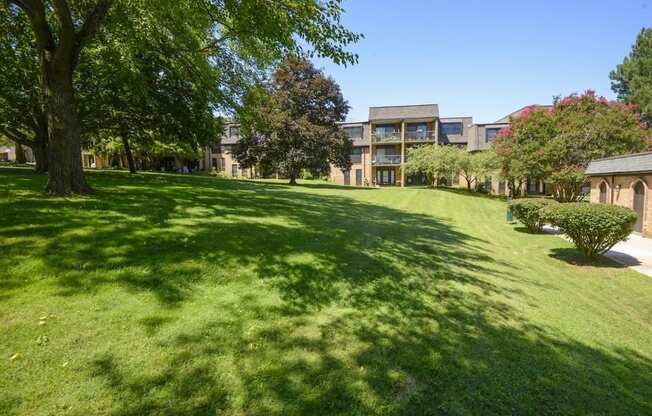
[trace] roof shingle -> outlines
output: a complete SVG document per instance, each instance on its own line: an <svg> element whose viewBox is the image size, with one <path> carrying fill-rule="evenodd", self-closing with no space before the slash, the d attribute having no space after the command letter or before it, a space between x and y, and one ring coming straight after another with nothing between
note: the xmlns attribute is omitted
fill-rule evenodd
<svg viewBox="0 0 652 416"><path fill-rule="evenodd" d="M612 174L637 173L652 172L652 151L649 152L598 159L591 161L586 170L586 174L589 176L594 176Z"/></svg>

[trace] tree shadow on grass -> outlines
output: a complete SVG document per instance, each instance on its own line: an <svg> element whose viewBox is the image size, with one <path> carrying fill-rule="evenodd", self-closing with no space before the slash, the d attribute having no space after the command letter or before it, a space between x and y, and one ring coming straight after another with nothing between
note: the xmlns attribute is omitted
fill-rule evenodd
<svg viewBox="0 0 652 416"><path fill-rule="evenodd" d="M165 414L185 415L245 414L623 414L644 414L652 412L652 362L634 351L591 347L529 322L506 301L514 297L528 302L527 296L514 285L540 285L523 272L486 254L491 243L463 233L433 216L410 213L341 196L312 194L277 185L170 176L130 177L91 175L98 196L57 200L33 195L4 201L1 206L10 220L0 230L8 260L1 260L18 285L30 285L30 276L14 264L17 258L36 257L40 275L50 279L59 296L82 296L102 291L109 283L158 298L165 315L141 317L139 324L166 355L153 367L145 360L140 365L108 351L99 352L87 377L100 383L115 405L111 413L118 415ZM199 288L224 285L235 278L264 287L240 296L197 325L160 335L159 329L170 323L176 308L190 302ZM268 292L279 296L275 303L262 296Z"/></svg>
<svg viewBox="0 0 652 416"><path fill-rule="evenodd" d="M224 414L281 415L391 414L412 415L455 414L649 414L651 408L652 361L630 350L607 351L549 334L546 329L519 320L508 306L479 295L463 295L458 292L442 292L440 304L426 304L419 300L425 294L412 288L413 302L394 307L374 301L321 323L313 329L307 319L281 320L282 315L250 299L245 308L247 314L264 314L266 320L253 331L242 323L248 321L232 310L225 310L221 317L194 331L188 331L160 342L174 351L165 367L153 374L135 376L120 364L120 359L109 353L95 360L91 376L107 384L119 402L117 415L161 414L200 415Z"/></svg>
<svg viewBox="0 0 652 416"><path fill-rule="evenodd" d="M151 291L165 304L172 306L190 296L195 285L204 278L202 268L207 264L250 268L257 277L267 280L278 289L288 306L298 311L321 307L349 295L350 288L407 279L418 280L433 273L460 283L477 285L489 292L498 290L488 282L465 274L463 270L470 269L491 274L497 262L476 246L484 242L459 232L431 216L408 213L339 196L310 194L286 189L277 185L172 176L145 178L131 177L115 184L120 173L112 173L109 187L103 181L95 181L98 197L64 200L33 197L15 199L3 204L10 225L0 230L1 237L16 239L7 242L3 248L10 257L28 254L39 259L47 273L54 275L63 295L92 292L105 284L120 283L132 289ZM10 274L29 281L15 265ZM500 272L506 280L510 275Z"/></svg>
<svg viewBox="0 0 652 416"><path fill-rule="evenodd" d="M561 248L555 248L550 251L550 257L557 259L576 266L586 266L606 268L614 268L623 269L628 267L628 266L615 261L603 255L592 258L585 256L577 249L573 247L565 247Z"/></svg>

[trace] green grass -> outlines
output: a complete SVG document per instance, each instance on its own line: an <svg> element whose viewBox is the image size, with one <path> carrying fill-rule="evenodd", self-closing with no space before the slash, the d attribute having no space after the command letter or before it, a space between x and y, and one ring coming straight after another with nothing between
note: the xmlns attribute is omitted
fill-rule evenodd
<svg viewBox="0 0 652 416"><path fill-rule="evenodd" d="M40 194L46 180L20 168L3 168L0 177L0 415L132 415L447 414L652 414L652 279L605 260L598 263L585 262L564 239L550 235L533 235L505 222L505 203L499 199L470 195L460 191L421 189L361 189L313 184L291 187L279 183L236 181L206 177L110 172L88 173L98 195L57 200Z"/></svg>

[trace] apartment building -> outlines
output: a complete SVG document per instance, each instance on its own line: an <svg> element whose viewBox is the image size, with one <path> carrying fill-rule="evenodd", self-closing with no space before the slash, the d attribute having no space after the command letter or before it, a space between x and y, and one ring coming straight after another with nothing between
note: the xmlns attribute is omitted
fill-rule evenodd
<svg viewBox="0 0 652 416"><path fill-rule="evenodd" d="M518 117L526 107L517 110L492 123L474 123L471 116L449 117L440 117L438 104L388 106L370 107L367 121L340 123L340 127L346 132L353 145L351 156L351 167L347 172L331 165L330 178L335 184L359 186L404 186L429 184L425 175L407 175L404 170L410 148L425 144L449 145L458 146L472 152L488 149L500 130L508 126L512 117ZM214 169L233 177L255 177L255 171L251 169L241 169L232 155L232 149L240 137L240 128L235 120L229 120L219 144L206 148L202 166L206 169ZM495 194L503 194L507 191L505 182L500 177L486 177L481 185L488 191ZM546 193L545 184L538 180L530 180L526 185L529 194L533 195ZM453 177L449 185L467 186L463 178Z"/></svg>
<svg viewBox="0 0 652 416"><path fill-rule="evenodd" d="M440 117L438 104L370 107L368 121L353 123L342 123L341 127L346 131L353 143L352 166L348 172L331 166L331 179L336 183L344 185L403 186L428 184L425 175L406 175L405 165L410 147L426 144L449 145L462 147L470 151L481 151L489 148L493 140L502 128L509 126L510 117L517 116L523 109L518 110L492 123L475 124L471 116L451 117ZM505 193L505 183L498 178L487 177L482 185L493 193ZM533 194L543 192L542 185L539 181L532 181ZM451 185L467 186L462 178L451 178Z"/></svg>
<svg viewBox="0 0 652 416"><path fill-rule="evenodd" d="M254 168L242 168L234 157L232 152L234 147L240 138L240 125L234 120L229 120L226 124L224 131L219 143L207 147L204 152L204 157L201 163L202 169L209 170L215 170L231 177L237 177L252 178L256 176Z"/></svg>

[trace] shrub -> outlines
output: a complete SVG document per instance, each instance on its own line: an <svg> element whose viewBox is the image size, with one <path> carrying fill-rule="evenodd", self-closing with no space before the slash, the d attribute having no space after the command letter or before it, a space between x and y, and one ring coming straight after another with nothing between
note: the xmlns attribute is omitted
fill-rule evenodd
<svg viewBox="0 0 652 416"><path fill-rule="evenodd" d="M573 241L577 248L588 257L592 257L607 251L617 243L626 239L632 231L638 215L631 209L612 205L581 203L559 204L545 208L541 214L544 220L556 226Z"/></svg>
<svg viewBox="0 0 652 416"><path fill-rule="evenodd" d="M525 225L530 232L541 232L544 223L540 217L540 213L543 208L557 203L556 201L548 199L536 198L530 198L526 199L519 199L514 201L509 205L515 218Z"/></svg>

